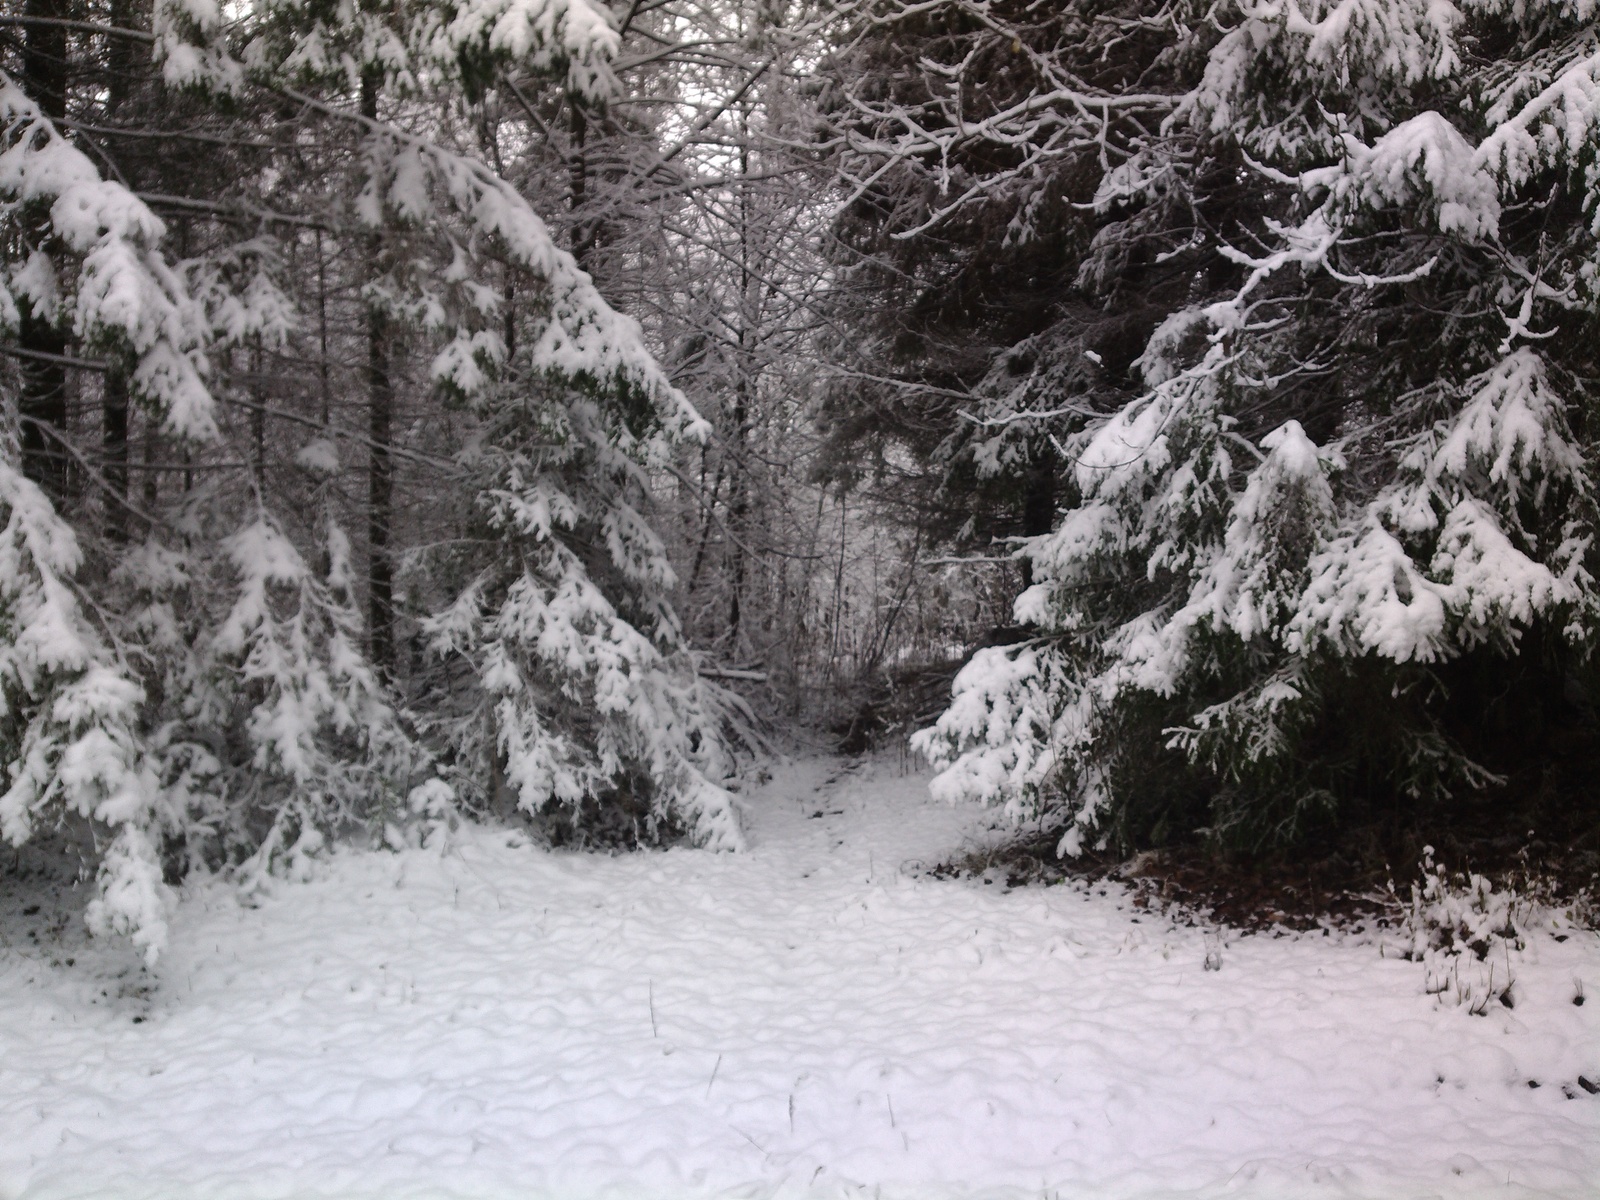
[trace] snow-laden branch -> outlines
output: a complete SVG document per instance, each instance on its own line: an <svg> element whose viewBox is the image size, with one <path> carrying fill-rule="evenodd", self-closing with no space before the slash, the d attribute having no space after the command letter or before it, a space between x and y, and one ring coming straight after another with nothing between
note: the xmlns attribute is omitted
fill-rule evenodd
<svg viewBox="0 0 1600 1200"><path fill-rule="evenodd" d="M20 318L19 301L38 318L70 324L77 337L90 344L117 348L131 359L130 386L162 415L164 428L175 436L203 441L217 436L213 400L206 386L208 322L179 274L159 252L166 225L121 183L103 179L88 157L71 144L11 78L0 71L0 218L32 252L0 285L0 327L14 328Z"/></svg>
<svg viewBox="0 0 1600 1200"><path fill-rule="evenodd" d="M434 211L426 191L437 185L476 234L494 240L514 262L542 279L549 289L550 314L528 347L534 366L571 379L587 379L601 385L621 383L645 393L657 405L668 437L702 439L709 428L682 392L673 385L646 346L638 322L610 307L569 251L562 249L523 196L484 162L454 152L429 139L291 88L280 88L284 95L325 115L360 126L373 140L387 145L388 178L370 180L362 205L366 221L377 223L386 207L414 220ZM464 333L444 349L435 361L434 376L459 384L475 382L466 365L504 352L497 335L485 332L476 341Z"/></svg>
<svg viewBox="0 0 1600 1200"><path fill-rule="evenodd" d="M955 63L942 63L924 57L917 62L928 95L919 102L865 98L858 88L843 91L842 139L849 156L843 172L850 189L835 210L844 213L899 165L912 164L932 175L941 199L931 202L926 217L913 227L894 231L901 240L920 236L975 202L1042 175L1051 164L1090 150L1104 163L1132 154L1141 115L1160 117L1171 113L1183 95L1134 87L1100 87L1085 83L1072 68L1096 55L1075 42L1043 50L1034 30L1003 19L990 5L972 0L948 0L938 4L898 4L871 16L869 24L878 37L929 12L958 13L981 29L980 40ZM1025 62L1036 83L1012 99L991 99L988 74L995 54ZM1019 155L1019 161L1000 166L990 163L980 177L960 180L956 197L947 200L964 155L992 159L997 151ZM863 73L864 85L874 88L877 75ZM972 112L979 100L993 111Z"/></svg>

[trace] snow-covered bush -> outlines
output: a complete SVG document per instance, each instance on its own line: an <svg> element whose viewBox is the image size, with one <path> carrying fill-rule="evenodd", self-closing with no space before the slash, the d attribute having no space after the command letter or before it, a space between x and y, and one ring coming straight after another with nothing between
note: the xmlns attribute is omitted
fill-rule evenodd
<svg viewBox="0 0 1600 1200"><path fill-rule="evenodd" d="M1425 850L1422 887L1413 886L1402 929L1409 943L1403 950L1404 956L1425 965L1425 990L1447 1004L1468 1005L1480 1016L1493 1001L1514 1003L1512 989L1515 981L1512 954L1525 948L1524 933L1531 905L1509 890L1496 890L1488 877L1475 873L1452 880L1443 865L1434 864L1429 847Z"/></svg>
<svg viewBox="0 0 1600 1200"><path fill-rule="evenodd" d="M1420 885L1410 884L1408 897L1402 900L1391 880L1387 893L1399 916L1394 939L1384 946L1424 966L1424 990L1446 1004L1467 1006L1475 1015L1482 1015L1493 1002L1515 1007L1518 960L1532 938L1543 936L1565 937L1593 923L1588 892L1559 900L1550 885L1523 870L1521 879L1506 878L1498 885L1479 872L1453 873L1435 860L1432 846L1423 848Z"/></svg>
<svg viewBox="0 0 1600 1200"><path fill-rule="evenodd" d="M1193 20L1168 61L1196 63L1160 133L1132 146L1139 169L1107 172L1098 199L1109 235L1181 195L1188 240L1212 247L1212 271L1196 273L1190 300L1155 328L1137 365L1144 385L1111 414L1085 419L1062 437L1074 502L1053 532L1024 546L1036 580L1015 608L1036 635L1022 645L981 651L957 680L951 708L916 744L940 766L939 792L1058 814L1069 853L1094 836L1134 845L1202 833L1246 848L1299 841L1369 807L1421 808L1494 782L1494 739L1482 735L1486 715L1450 701L1453 687L1471 694L1497 675L1537 679L1539 696L1580 687L1600 608L1595 579L1595 450L1591 420L1597 215L1594 20L1587 6L1349 1L1178 8ZM1232 199L1220 217L1205 187L1229 163Z"/></svg>

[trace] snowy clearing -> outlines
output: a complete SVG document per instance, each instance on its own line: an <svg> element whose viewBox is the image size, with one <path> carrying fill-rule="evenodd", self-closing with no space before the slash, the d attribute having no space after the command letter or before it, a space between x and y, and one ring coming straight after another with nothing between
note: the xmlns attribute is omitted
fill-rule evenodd
<svg viewBox="0 0 1600 1200"><path fill-rule="evenodd" d="M127 946L85 942L60 901L8 880L0 962L0 1197L51 1197L879 1197L1586 1197L1600 1189L1600 1100L1576 1083L1600 1078L1600 1004L1572 1001L1600 995L1600 938L1537 939L1516 962L1518 1005L1478 1018L1422 995L1423 971L1359 938L1209 935L1132 909L1117 889L1025 888L919 877L916 871L984 832L984 815L932 802L923 776L903 776L891 765L810 761L788 767L746 801L751 847L744 855L681 851L602 857L538 851L486 830L465 830L447 853L347 854L249 909L222 885L190 887L172 922L171 948L152 977L142 977Z"/></svg>

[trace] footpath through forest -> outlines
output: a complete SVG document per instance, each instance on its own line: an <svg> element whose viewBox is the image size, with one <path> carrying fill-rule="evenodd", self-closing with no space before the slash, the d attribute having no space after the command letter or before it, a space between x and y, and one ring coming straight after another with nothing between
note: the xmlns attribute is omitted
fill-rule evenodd
<svg viewBox="0 0 1600 1200"><path fill-rule="evenodd" d="M0 1198L517 1197L527 1200L826 1197L938 1200L1115 1197L1591 1197L1600 1193L1600 1099L1577 1081L1600 1081L1600 938L1536 936L1515 962L1517 1006L1477 1016L1424 995L1421 966L1382 955L1370 935L1223 935L1135 909L1119 888L1068 884L1007 890L1003 881L933 879L923 870L986 834L984 814L934 804L924 779L887 764L816 760L785 767L745 798L752 848L740 856L677 851L611 857L540 851L502 833L465 829L446 852L348 853L248 908L222 885L190 887L174 919L171 947L153 975L142 975L124 947L85 942L72 915L82 896L10 881L0 909Z"/></svg>

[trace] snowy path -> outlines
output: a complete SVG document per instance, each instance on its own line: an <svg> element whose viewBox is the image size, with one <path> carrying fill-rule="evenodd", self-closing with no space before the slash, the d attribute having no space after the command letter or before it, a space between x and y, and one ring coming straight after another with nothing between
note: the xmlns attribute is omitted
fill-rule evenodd
<svg viewBox="0 0 1600 1200"><path fill-rule="evenodd" d="M957 848L975 815L931 804L922 781L873 766L829 780L841 764L815 761L786 769L750 801L753 851L739 856L677 852L606 858L543 854L475 830L447 854L352 855L251 910L214 887L186 898L153 991L139 995L119 953L73 940L0 950L0 1197L590 1197L1251 1197L1600 1196L1600 1097L1573 1089L1577 1075L1600 1080L1600 1003L1572 1004L1578 986L1600 998L1600 947L1591 935L1533 945L1519 966L1519 1007L1478 1019L1421 996L1420 968L1340 939L1234 937L1217 972L1204 972L1205 934L1119 908L1120 895L913 878L901 866ZM53 918L5 913L7 935Z"/></svg>

